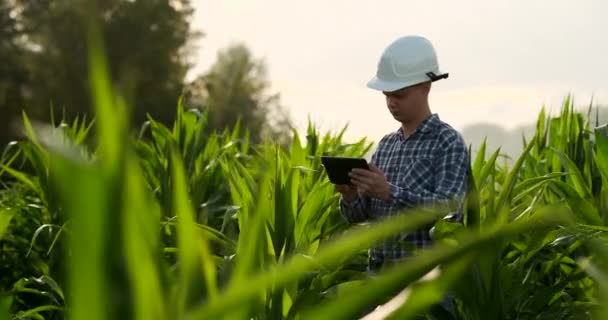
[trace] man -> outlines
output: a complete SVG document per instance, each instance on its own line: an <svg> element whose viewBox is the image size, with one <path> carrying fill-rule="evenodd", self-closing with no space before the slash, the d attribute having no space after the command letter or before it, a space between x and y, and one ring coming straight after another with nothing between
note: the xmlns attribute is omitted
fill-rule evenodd
<svg viewBox="0 0 608 320"><path fill-rule="evenodd" d="M461 221L462 215L462 201L465 195L469 164L467 147L461 135L449 125L441 120L438 115L431 112L428 99L432 82L448 77L440 72L434 48L428 40L419 36L405 36L396 40L385 49L379 61L376 76L368 82L368 87L382 92L385 96L388 110L401 125L399 129L384 136L379 143L371 159L370 170L353 169L350 174L352 185L339 185L335 188L341 193L340 206L343 216L351 223L380 219L407 209L456 202L457 206L450 212L445 213L453 220ZM429 227L415 232L394 237L371 249L369 253L369 267L372 272L412 255L414 250L428 247L432 242Z"/></svg>

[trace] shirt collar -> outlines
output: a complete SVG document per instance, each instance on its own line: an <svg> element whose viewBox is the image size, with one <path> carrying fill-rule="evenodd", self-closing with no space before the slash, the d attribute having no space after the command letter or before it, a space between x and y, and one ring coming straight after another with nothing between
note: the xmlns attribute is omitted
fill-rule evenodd
<svg viewBox="0 0 608 320"><path fill-rule="evenodd" d="M439 116L435 113L433 113L419 124L419 125L416 129L412 134L412 136L416 134L416 133L420 133L422 134L431 132L439 123ZM402 141L406 138L406 137L403 131L403 130L401 126L397 131L398 135Z"/></svg>

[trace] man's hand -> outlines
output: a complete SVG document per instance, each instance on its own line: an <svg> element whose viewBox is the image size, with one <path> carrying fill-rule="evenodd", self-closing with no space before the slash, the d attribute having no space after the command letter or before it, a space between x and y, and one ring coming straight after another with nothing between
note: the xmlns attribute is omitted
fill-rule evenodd
<svg viewBox="0 0 608 320"><path fill-rule="evenodd" d="M369 163L370 170L355 168L349 173L352 182L362 194L382 200L390 200L390 186L383 172L373 164Z"/></svg>

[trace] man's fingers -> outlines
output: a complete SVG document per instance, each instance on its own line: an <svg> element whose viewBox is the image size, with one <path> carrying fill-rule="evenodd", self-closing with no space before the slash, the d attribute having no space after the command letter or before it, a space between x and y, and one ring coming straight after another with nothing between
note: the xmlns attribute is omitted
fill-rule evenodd
<svg viewBox="0 0 608 320"><path fill-rule="evenodd" d="M351 182L357 190L359 190L366 185L366 183L360 179L355 177L351 177Z"/></svg>
<svg viewBox="0 0 608 320"><path fill-rule="evenodd" d="M357 170L353 169L349 174L350 178L355 177L361 180L363 180L372 181L376 179L377 175L377 174L368 170L360 169Z"/></svg>
<svg viewBox="0 0 608 320"><path fill-rule="evenodd" d="M352 181L358 186L363 185L369 185L373 184L373 179L369 179L371 178L365 176L361 176L353 174L353 175L350 176Z"/></svg>
<svg viewBox="0 0 608 320"><path fill-rule="evenodd" d="M371 171L375 172L376 173L382 173L382 172L377 166L370 162L368 165Z"/></svg>
<svg viewBox="0 0 608 320"><path fill-rule="evenodd" d="M369 170L358 168L353 168L351 171L351 173L364 176L373 175L374 173Z"/></svg>
<svg viewBox="0 0 608 320"><path fill-rule="evenodd" d="M369 190L369 186L365 184L357 184L357 187L358 191L364 194L368 194L367 193Z"/></svg>

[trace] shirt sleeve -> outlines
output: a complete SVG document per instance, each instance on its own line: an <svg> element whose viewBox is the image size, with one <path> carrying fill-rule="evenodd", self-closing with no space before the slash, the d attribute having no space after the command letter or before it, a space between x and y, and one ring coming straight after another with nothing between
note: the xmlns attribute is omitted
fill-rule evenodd
<svg viewBox="0 0 608 320"><path fill-rule="evenodd" d="M354 200L350 201L345 200L343 196L340 196L340 200L339 204L340 206L340 210L345 219L350 223L358 223L366 221L369 217L368 213L369 207L369 198L359 195Z"/></svg>
<svg viewBox="0 0 608 320"><path fill-rule="evenodd" d="M451 215L450 219L461 220L461 210L466 193L467 185L467 177L469 165L468 151L464 142L460 139L455 139L439 152L441 153L436 164L436 175L437 187L433 191L421 188L412 191L408 188L390 184L391 200L392 204L400 207L419 208L424 208L430 206L447 206L447 215Z"/></svg>

